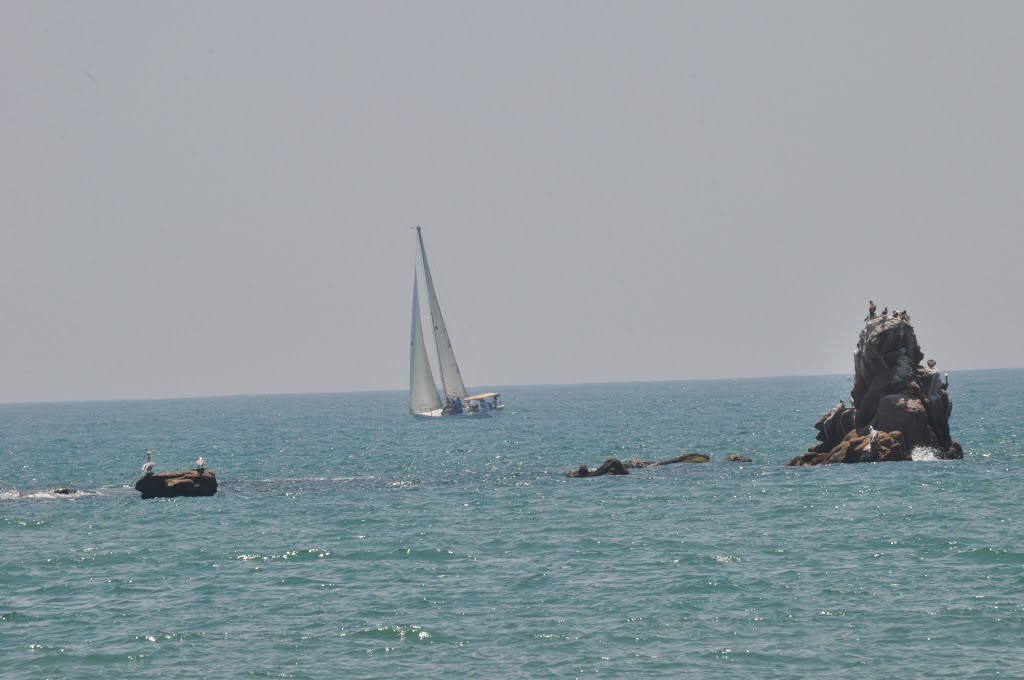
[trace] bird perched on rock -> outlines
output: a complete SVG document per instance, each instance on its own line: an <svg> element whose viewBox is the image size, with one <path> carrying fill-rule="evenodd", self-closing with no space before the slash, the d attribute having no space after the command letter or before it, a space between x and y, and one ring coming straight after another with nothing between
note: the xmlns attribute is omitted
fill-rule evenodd
<svg viewBox="0 0 1024 680"><path fill-rule="evenodd" d="M150 475L153 473L154 463L152 460L152 451L148 449L146 455L147 459L142 468L142 472L146 475Z"/></svg>
<svg viewBox="0 0 1024 680"><path fill-rule="evenodd" d="M201 474L203 473L205 466L206 462L204 458L201 456L196 459L196 470Z"/></svg>
<svg viewBox="0 0 1024 680"><path fill-rule="evenodd" d="M881 315L883 318L887 316L888 312L888 310L887 306L883 308Z"/></svg>
<svg viewBox="0 0 1024 680"><path fill-rule="evenodd" d="M870 300L869 301L869 317L867 318L874 318L876 311L876 306L874 302Z"/></svg>
<svg viewBox="0 0 1024 680"><path fill-rule="evenodd" d="M892 312L892 318L897 318L898 316L898 311L894 309Z"/></svg>

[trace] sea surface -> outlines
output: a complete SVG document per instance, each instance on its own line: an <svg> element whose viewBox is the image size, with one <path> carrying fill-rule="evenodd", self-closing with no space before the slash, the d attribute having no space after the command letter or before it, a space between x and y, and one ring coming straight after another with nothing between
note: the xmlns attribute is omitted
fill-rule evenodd
<svg viewBox="0 0 1024 680"><path fill-rule="evenodd" d="M892 463L790 469L785 463L814 443L814 421L851 389L850 376L506 388L499 416L425 421L407 416L402 392L242 397L0 406L0 678L210 677L215 678L573 678L1024 677L1024 430L1024 370L954 373L952 433L965 449L965 460ZM215 497L143 500L133 488L149 448L160 471L188 468L202 454L221 484ZM689 452L710 452L713 462L633 470L630 476L572 479L565 472L613 456L657 460ZM752 463L725 462L730 452L750 456ZM78 490L68 497L51 493L61 486Z"/></svg>

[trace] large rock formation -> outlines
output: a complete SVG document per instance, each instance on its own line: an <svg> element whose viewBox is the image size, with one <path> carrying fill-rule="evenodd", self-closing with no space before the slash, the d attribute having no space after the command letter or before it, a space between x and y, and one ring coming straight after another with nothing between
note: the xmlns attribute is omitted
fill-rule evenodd
<svg viewBox="0 0 1024 680"><path fill-rule="evenodd" d="M842 401L823 415L816 424L818 442L804 454L791 460L788 465L812 465L830 463L911 460L911 453L917 447L929 447L937 458L960 459L964 456L960 445L951 438L949 424L952 406L947 390L949 380L943 380L931 360L926 368L920 365L923 356L908 315L870 316L862 330L854 357L855 377L851 394L853 408L847 407Z"/></svg>
<svg viewBox="0 0 1024 680"><path fill-rule="evenodd" d="M215 475L211 470L204 469L201 471L194 469L174 472L151 473L143 476L135 483L135 489L141 493L143 499L159 497L212 496L217 492L218 484Z"/></svg>

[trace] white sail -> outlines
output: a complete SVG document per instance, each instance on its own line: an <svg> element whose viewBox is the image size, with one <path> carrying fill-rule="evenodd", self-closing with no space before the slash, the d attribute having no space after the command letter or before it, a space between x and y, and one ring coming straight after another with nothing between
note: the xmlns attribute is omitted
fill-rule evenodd
<svg viewBox="0 0 1024 680"><path fill-rule="evenodd" d="M462 398L468 396L455 356L434 288L425 252L421 231L417 226L417 233L432 322L435 342L444 393L446 397Z"/></svg>
<svg viewBox="0 0 1024 680"><path fill-rule="evenodd" d="M414 274L411 334L410 369L410 386L409 409L411 413L423 413L442 408L442 403L438 393L430 367L423 335L419 307L417 282Z"/></svg>

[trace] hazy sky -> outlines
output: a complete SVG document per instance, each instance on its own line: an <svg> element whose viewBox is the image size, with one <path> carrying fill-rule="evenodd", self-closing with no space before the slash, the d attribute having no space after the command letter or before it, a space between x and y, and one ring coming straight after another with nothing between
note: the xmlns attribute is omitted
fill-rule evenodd
<svg viewBox="0 0 1024 680"><path fill-rule="evenodd" d="M415 224L421 224L453 342L469 386L834 373L852 373L852 354L868 301L909 310L924 351L946 369L1020 366L1024 181L1024 2L251 2L128 2L3 2L0 11L0 402L406 388Z"/></svg>

